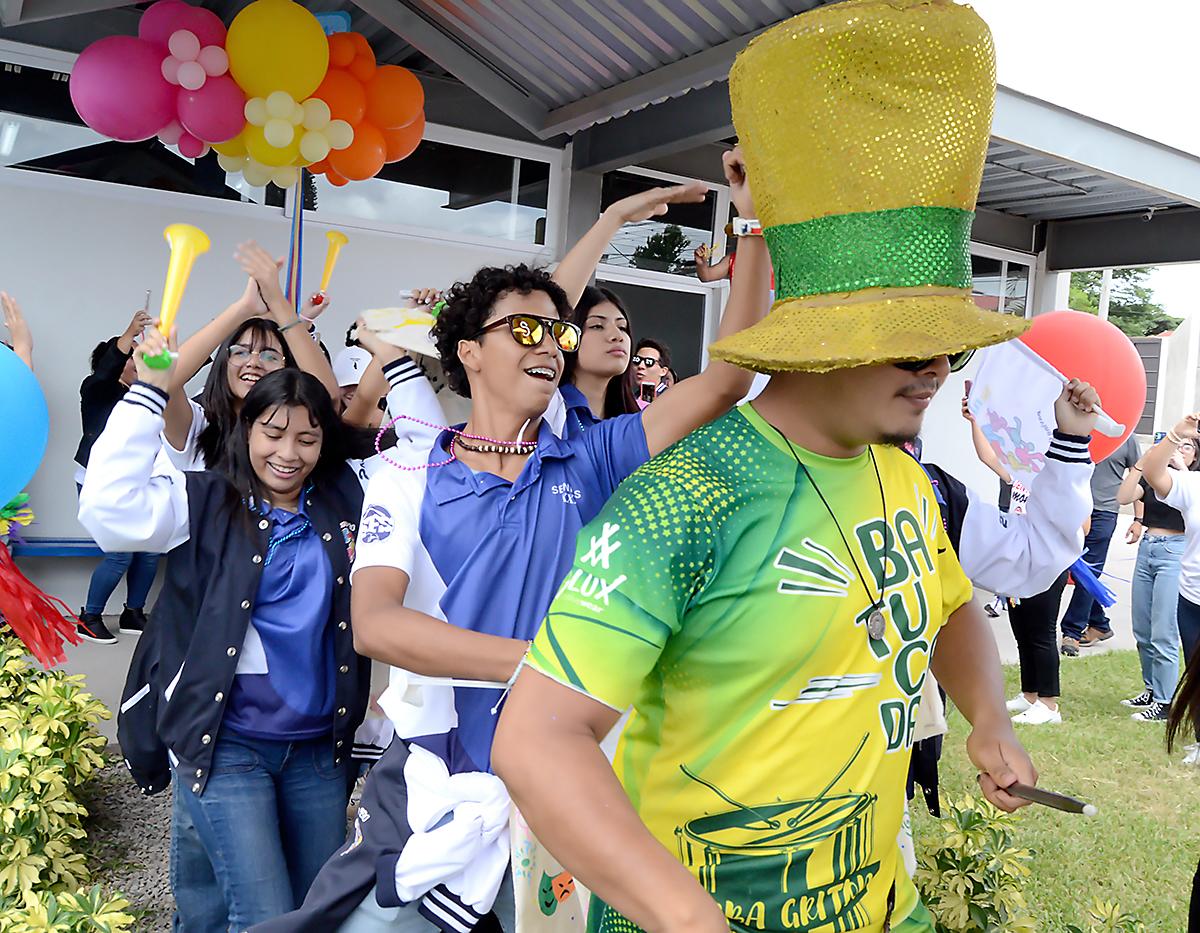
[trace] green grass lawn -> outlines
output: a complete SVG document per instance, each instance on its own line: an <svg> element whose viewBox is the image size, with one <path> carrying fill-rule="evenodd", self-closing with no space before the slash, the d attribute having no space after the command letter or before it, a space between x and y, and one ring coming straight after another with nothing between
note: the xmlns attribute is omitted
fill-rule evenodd
<svg viewBox="0 0 1200 933"><path fill-rule="evenodd" d="M1086 910L1095 898L1114 901L1144 922L1151 933L1184 932L1192 879L1200 853L1200 771L1182 766L1183 751L1166 754L1161 724L1134 723L1119 701L1141 690L1137 653L1125 651L1062 661L1063 725L1016 728L1039 771L1041 786L1090 801L1099 807L1099 816L1091 820L1034 805L1021 811L1015 842L1035 852L1025 894L1042 931L1061 930L1067 922L1081 923ZM941 766L942 796L957 797L976 790L975 770L965 754L965 720L953 713ZM919 794L913 802L914 830L919 842L932 825ZM1005 669L1009 697L1019 688L1016 666Z"/></svg>

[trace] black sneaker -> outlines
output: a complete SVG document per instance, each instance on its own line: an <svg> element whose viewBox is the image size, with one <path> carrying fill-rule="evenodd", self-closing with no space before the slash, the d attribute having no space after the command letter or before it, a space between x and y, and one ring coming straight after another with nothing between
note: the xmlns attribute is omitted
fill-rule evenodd
<svg viewBox="0 0 1200 933"><path fill-rule="evenodd" d="M125 606L119 620L119 632L126 634L140 635L146 628L147 620L144 610L140 608L132 608Z"/></svg>
<svg viewBox="0 0 1200 933"><path fill-rule="evenodd" d="M990 618L994 619L999 617L999 613L991 602L984 605L984 613Z"/></svg>
<svg viewBox="0 0 1200 933"><path fill-rule="evenodd" d="M97 614L92 614L81 610L78 617L79 621L76 626L77 634L86 640L101 644L117 644L117 639L106 627L101 616Z"/></svg>
<svg viewBox="0 0 1200 933"><path fill-rule="evenodd" d="M1131 698L1122 700L1121 704L1127 707L1135 709L1143 709L1149 707L1153 702L1153 695L1151 690L1145 689L1141 694Z"/></svg>
<svg viewBox="0 0 1200 933"><path fill-rule="evenodd" d="M1131 718L1135 721L1140 722L1162 722L1167 720L1170 708L1170 704L1156 702L1152 701L1147 707L1139 712L1132 714Z"/></svg>

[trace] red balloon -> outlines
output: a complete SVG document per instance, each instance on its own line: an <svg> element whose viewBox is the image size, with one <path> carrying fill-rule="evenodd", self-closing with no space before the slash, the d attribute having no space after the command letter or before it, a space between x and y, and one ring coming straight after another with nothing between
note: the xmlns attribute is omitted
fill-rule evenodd
<svg viewBox="0 0 1200 933"><path fill-rule="evenodd" d="M422 139L425 127L425 118L423 113L407 126L382 131L386 148L385 162L391 163L400 161L408 157L417 147Z"/></svg>
<svg viewBox="0 0 1200 933"><path fill-rule="evenodd" d="M367 120L381 128L393 128L407 126L423 111L424 95L420 81L407 69L392 65L386 65L378 68L366 86L367 96Z"/></svg>
<svg viewBox="0 0 1200 933"><path fill-rule="evenodd" d="M364 121L355 127L353 143L347 149L331 151L328 157L329 163L334 172L348 180L357 181L365 180L375 176L385 164L386 150L385 140L381 131L369 122Z"/></svg>
<svg viewBox="0 0 1200 933"><path fill-rule="evenodd" d="M312 95L326 102L330 108L332 119L339 119L355 125L362 121L366 110L367 102L364 86L347 71L339 69L330 68L321 84Z"/></svg>
<svg viewBox="0 0 1200 933"><path fill-rule="evenodd" d="M1102 407L1126 431L1120 438L1111 438L1094 431L1089 451L1096 464L1117 450L1133 432L1145 408L1147 389L1146 373L1140 357L1131 340L1114 325L1095 316L1078 311L1056 311L1034 317L1032 327L1019 339L1068 378L1077 378L1093 385L1099 394Z"/></svg>

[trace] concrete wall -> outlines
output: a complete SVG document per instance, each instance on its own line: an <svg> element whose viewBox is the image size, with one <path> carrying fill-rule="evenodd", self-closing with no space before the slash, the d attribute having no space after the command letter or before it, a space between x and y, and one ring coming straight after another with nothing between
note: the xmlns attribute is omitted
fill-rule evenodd
<svg viewBox="0 0 1200 933"><path fill-rule="evenodd" d="M281 256L287 252L289 221L280 212L261 207L76 180L48 178L17 170L0 169L0 286L20 301L35 336L35 367L49 404L52 436L41 468L28 489L39 522L29 532L30 536L86 537L77 522L73 456L80 436L79 385L87 373L89 356L96 343L120 332L152 288L152 314L161 295L168 254L161 230L172 222L189 222L208 232L213 248L198 259L177 319L182 337L195 331L240 294L246 280L232 259L236 243L253 238ZM359 310L394 304L398 290L418 286L443 286L473 273L480 265L530 260L548 263L549 254L495 245L464 245L451 239L378 233L345 228L351 241L342 252L330 291L334 304L319 328L333 354L344 344L344 333ZM81 604L94 559L22 559L22 566L35 582L76 608ZM324 225L316 221L306 225L305 279L307 292L317 283L324 257ZM118 588L109 608L119 610L125 590Z"/></svg>

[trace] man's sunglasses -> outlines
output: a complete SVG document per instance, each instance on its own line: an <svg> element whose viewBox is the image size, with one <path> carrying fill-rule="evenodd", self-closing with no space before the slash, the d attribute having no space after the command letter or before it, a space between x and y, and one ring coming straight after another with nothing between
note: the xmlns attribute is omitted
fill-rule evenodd
<svg viewBox="0 0 1200 933"><path fill-rule="evenodd" d="M643 365L648 367L651 366L661 366L661 359L653 358L635 355L631 357L631 362L634 366Z"/></svg>
<svg viewBox="0 0 1200 933"><path fill-rule="evenodd" d="M964 368L974 355L975 350L971 349L947 355L950 372L957 372ZM937 357L913 361L897 361L893 365L903 370L911 372L920 372L933 364Z"/></svg>
<svg viewBox="0 0 1200 933"><path fill-rule="evenodd" d="M504 327L508 328L511 335L518 344L525 347L535 347L541 344L548 330L558 348L567 353L577 352L581 338L581 328L573 323L526 314L513 314L498 320L484 327L469 339L475 340L487 332Z"/></svg>

